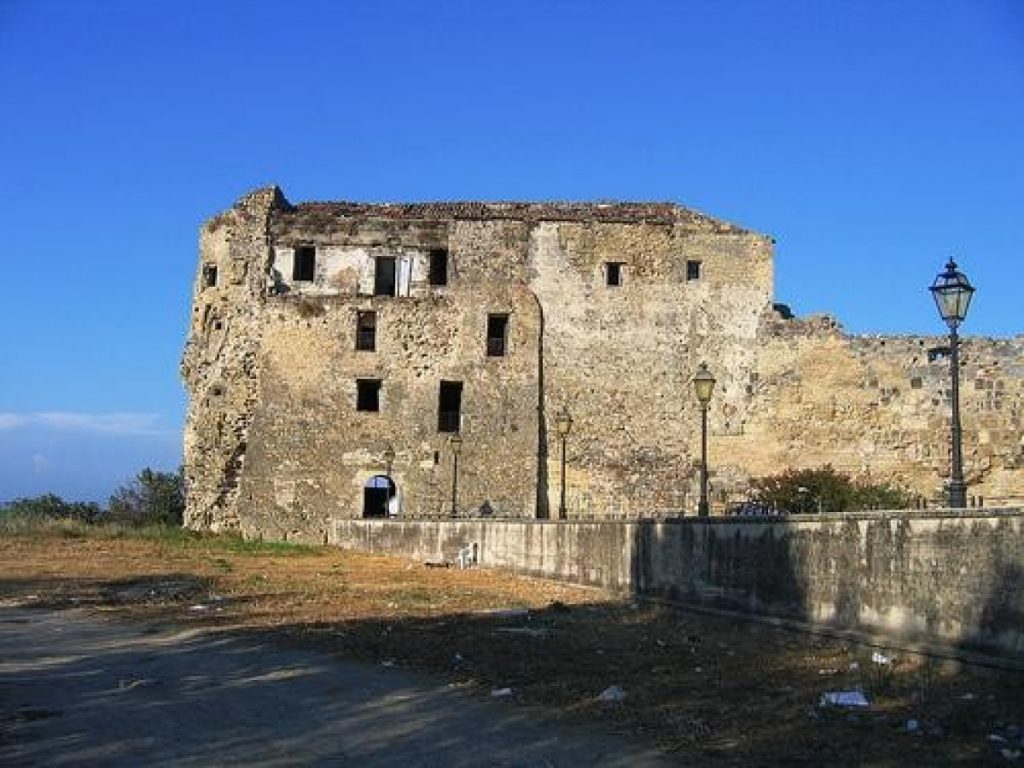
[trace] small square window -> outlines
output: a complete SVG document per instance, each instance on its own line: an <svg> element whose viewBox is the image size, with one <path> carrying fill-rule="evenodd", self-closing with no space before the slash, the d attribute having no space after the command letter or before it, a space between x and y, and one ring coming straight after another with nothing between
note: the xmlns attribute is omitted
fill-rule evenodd
<svg viewBox="0 0 1024 768"><path fill-rule="evenodd" d="M695 260L688 260L686 263L686 281L695 281L701 279L702 262Z"/></svg>
<svg viewBox="0 0 1024 768"><path fill-rule="evenodd" d="M620 262L607 262L605 266L606 268L606 286L618 287L622 285L623 271L624 264Z"/></svg>
<svg viewBox="0 0 1024 768"><path fill-rule="evenodd" d="M213 264L206 264L203 268L202 278L204 287L208 288L216 286L217 282L218 270L217 265Z"/></svg>
<svg viewBox="0 0 1024 768"><path fill-rule="evenodd" d="M357 315L356 344L356 350L363 351L375 351L376 329L376 312L372 311L359 311Z"/></svg>
<svg viewBox="0 0 1024 768"><path fill-rule="evenodd" d="M448 282L448 251L443 249L430 250L429 281L430 286L445 286Z"/></svg>
<svg viewBox="0 0 1024 768"><path fill-rule="evenodd" d="M378 412L380 409L380 391L382 382L378 379L357 379L357 411L372 412Z"/></svg>
<svg viewBox="0 0 1024 768"><path fill-rule="evenodd" d="M509 316L506 314L489 314L487 322L487 356L502 356L506 355L508 322Z"/></svg>
<svg viewBox="0 0 1024 768"><path fill-rule="evenodd" d="M293 268L293 280L298 281L313 282L315 274L316 248L313 246L302 246L296 248L295 252Z"/></svg>

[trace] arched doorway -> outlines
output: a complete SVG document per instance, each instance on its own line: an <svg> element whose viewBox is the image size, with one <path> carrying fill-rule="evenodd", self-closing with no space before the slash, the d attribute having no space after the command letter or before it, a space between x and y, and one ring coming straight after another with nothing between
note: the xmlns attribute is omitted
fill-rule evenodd
<svg viewBox="0 0 1024 768"><path fill-rule="evenodd" d="M382 518L394 513L397 489L393 481L385 475L377 475L370 478L364 486L363 503L363 518Z"/></svg>

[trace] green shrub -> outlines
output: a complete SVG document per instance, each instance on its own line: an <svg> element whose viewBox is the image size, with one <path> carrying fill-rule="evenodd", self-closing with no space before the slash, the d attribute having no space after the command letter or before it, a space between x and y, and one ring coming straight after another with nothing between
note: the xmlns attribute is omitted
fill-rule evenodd
<svg viewBox="0 0 1024 768"><path fill-rule="evenodd" d="M837 471L829 465L813 469L789 469L781 474L754 479L751 484L751 497L758 503L792 514L801 514L876 509L898 509L911 507L913 497L909 492L888 483L853 479L848 475Z"/></svg>

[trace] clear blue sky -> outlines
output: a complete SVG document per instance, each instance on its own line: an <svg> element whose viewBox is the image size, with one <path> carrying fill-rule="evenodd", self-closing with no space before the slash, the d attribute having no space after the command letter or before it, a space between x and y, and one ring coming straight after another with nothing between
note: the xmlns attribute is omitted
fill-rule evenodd
<svg viewBox="0 0 1024 768"><path fill-rule="evenodd" d="M185 400L177 369L185 334L200 223L251 188L277 182L292 200L327 199L374 201L469 199L671 200L776 236L776 296L800 314L828 311L853 332L942 333L926 287L952 254L979 288L965 333L1008 336L1024 332L1020 299L1024 262L1024 2L1017 0L909 1L508 1L190 2L159 0L0 0L0 217L8 287L0 307L0 500L52 491L74 499L102 499L145 465L171 470L179 463Z"/></svg>

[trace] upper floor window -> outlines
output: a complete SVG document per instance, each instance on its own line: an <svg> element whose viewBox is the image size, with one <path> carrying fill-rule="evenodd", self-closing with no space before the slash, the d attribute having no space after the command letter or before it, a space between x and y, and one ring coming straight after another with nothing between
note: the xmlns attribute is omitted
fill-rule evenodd
<svg viewBox="0 0 1024 768"><path fill-rule="evenodd" d="M356 405L357 411L372 412L376 412L380 410L380 398L381 380L377 379L357 379L357 401Z"/></svg>
<svg viewBox="0 0 1024 768"><path fill-rule="evenodd" d="M394 296L396 293L396 260L394 257L378 256L375 261L374 291L374 295L387 296Z"/></svg>
<svg viewBox="0 0 1024 768"><path fill-rule="evenodd" d="M443 249L430 250L429 281L430 286L443 286L448 284L448 251Z"/></svg>
<svg viewBox="0 0 1024 768"><path fill-rule="evenodd" d="M310 282L314 280L316 255L316 248L313 246L300 246L295 249L295 253L293 269L293 280Z"/></svg>
<svg viewBox="0 0 1024 768"><path fill-rule="evenodd" d="M215 287L217 283L218 271L217 265L213 264L206 264L203 266L202 277L202 282L204 287Z"/></svg>
<svg viewBox="0 0 1024 768"><path fill-rule="evenodd" d="M606 262L605 269L606 285L616 287L622 285L624 264L620 262Z"/></svg>
<svg viewBox="0 0 1024 768"><path fill-rule="evenodd" d="M439 391L438 414L438 432L459 432L461 421L461 399L463 386L462 382L450 381L441 381Z"/></svg>
<svg viewBox="0 0 1024 768"><path fill-rule="evenodd" d="M506 354L507 342L507 333L509 316L506 314L489 314L487 321L487 356L503 356Z"/></svg>
<svg viewBox="0 0 1024 768"><path fill-rule="evenodd" d="M688 260L686 263L686 277L687 281L693 281L701 279L702 266L702 262L695 260Z"/></svg>
<svg viewBox="0 0 1024 768"><path fill-rule="evenodd" d="M359 311L357 315L356 342L356 350L363 351L375 351L376 331L376 312L372 311Z"/></svg>

